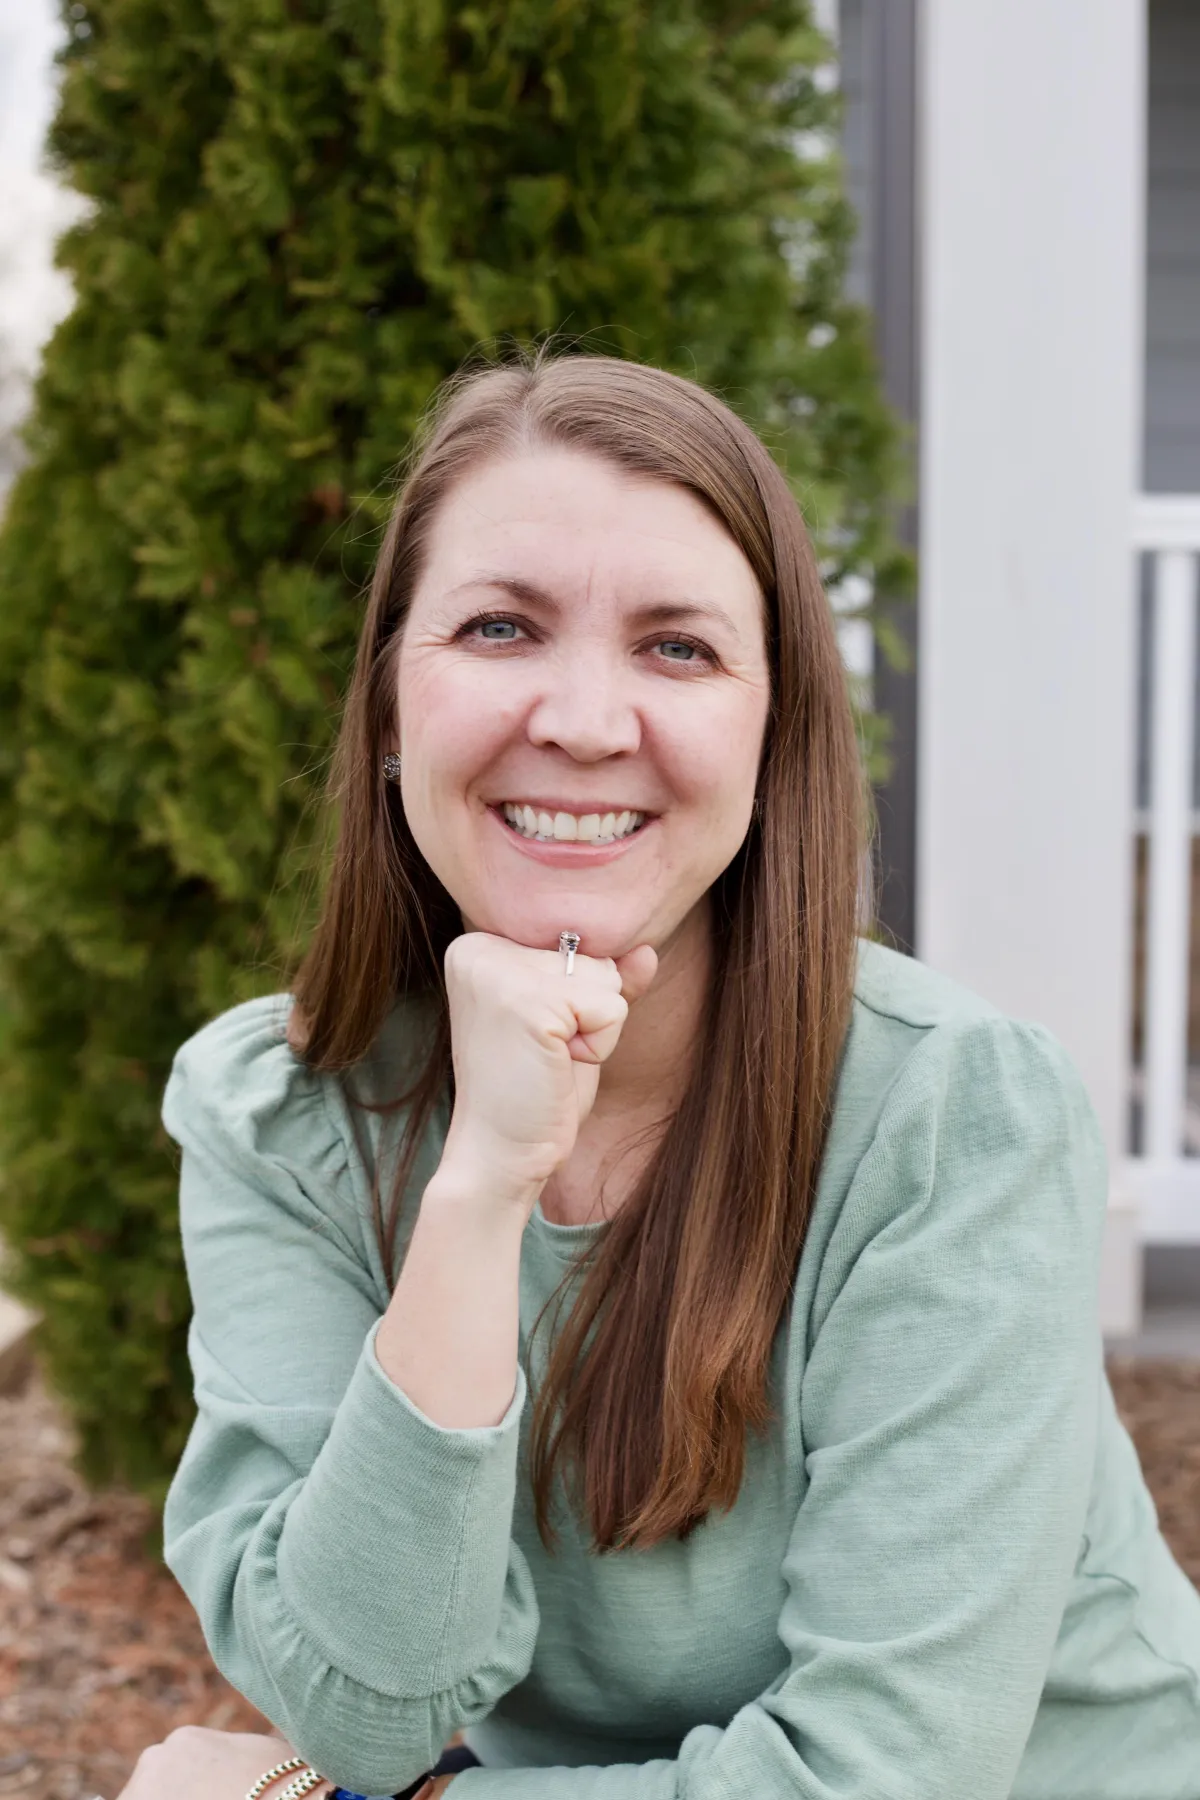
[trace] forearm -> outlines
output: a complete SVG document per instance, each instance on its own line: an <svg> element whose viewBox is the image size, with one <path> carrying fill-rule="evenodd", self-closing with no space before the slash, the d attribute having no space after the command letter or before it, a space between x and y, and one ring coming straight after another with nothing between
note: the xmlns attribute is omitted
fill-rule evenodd
<svg viewBox="0 0 1200 1800"><path fill-rule="evenodd" d="M538 1189L487 1193L480 1177L444 1163L427 1186L397 1286L376 1338L375 1354L385 1374L429 1420L446 1429L497 1425L513 1402L518 1364L520 1252L524 1228Z"/></svg>
<svg viewBox="0 0 1200 1800"><path fill-rule="evenodd" d="M377 1366L371 1336L316 1459L303 1477L263 1464L272 1430L302 1458L301 1431L325 1432L322 1418L254 1411L242 1396L202 1384L200 1419L175 1487L168 1520L168 1560L196 1607L217 1666L319 1768L359 1794L394 1793L432 1765L454 1734L481 1719L528 1672L538 1627L537 1600L525 1561L511 1539L520 1394L502 1424L459 1433L427 1421ZM261 1418L258 1469L231 1458Z"/></svg>

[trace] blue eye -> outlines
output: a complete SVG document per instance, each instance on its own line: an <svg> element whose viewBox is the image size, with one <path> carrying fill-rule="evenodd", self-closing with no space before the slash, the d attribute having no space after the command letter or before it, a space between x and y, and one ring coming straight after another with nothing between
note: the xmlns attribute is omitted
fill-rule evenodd
<svg viewBox="0 0 1200 1800"><path fill-rule="evenodd" d="M516 627L513 621L504 619L490 619L482 622L481 635L486 638L504 640L515 634Z"/></svg>
<svg viewBox="0 0 1200 1800"><path fill-rule="evenodd" d="M669 660L678 660L682 661L691 660L696 654L695 646L682 640L664 640L660 647ZM683 652L676 656L674 652Z"/></svg>

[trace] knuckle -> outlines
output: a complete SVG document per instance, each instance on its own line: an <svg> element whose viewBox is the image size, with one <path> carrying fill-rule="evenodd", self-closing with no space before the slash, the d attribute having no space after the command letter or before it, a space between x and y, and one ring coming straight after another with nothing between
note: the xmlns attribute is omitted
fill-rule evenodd
<svg viewBox="0 0 1200 1800"><path fill-rule="evenodd" d="M137 1759L135 1769L143 1775L158 1780L168 1769L181 1763L186 1752L186 1742L180 1742L180 1734L177 1730L169 1733L166 1738L143 1748Z"/></svg>

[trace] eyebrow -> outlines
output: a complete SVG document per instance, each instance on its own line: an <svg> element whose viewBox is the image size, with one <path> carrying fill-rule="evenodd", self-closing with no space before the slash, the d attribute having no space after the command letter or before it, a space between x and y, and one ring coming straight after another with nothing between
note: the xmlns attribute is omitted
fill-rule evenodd
<svg viewBox="0 0 1200 1800"><path fill-rule="evenodd" d="M737 628L725 610L712 602L696 600L649 602L632 610L631 616L636 623L650 626L669 622L693 620L721 625L736 639L741 638ZM523 577L481 570L451 590L452 596L480 586L503 590L517 600L538 606L553 614L560 615L565 609L561 600L549 590Z"/></svg>

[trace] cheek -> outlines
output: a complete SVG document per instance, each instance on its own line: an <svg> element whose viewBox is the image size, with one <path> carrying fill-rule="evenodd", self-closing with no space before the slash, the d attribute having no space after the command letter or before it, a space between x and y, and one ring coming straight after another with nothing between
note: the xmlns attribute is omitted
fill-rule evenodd
<svg viewBox="0 0 1200 1800"><path fill-rule="evenodd" d="M690 720L688 732L678 734L673 747L673 759L678 776L679 790L708 815L710 826L723 834L733 831L745 832L756 788L767 715L765 696L753 692L731 696L731 702L711 709L703 719Z"/></svg>
<svg viewBox="0 0 1200 1800"><path fill-rule="evenodd" d="M409 664L400 665L397 693L398 713L402 746L416 786L436 788L452 782L482 765L507 733L508 722L503 709L496 707L494 693L485 704L472 670L439 668L415 655Z"/></svg>

